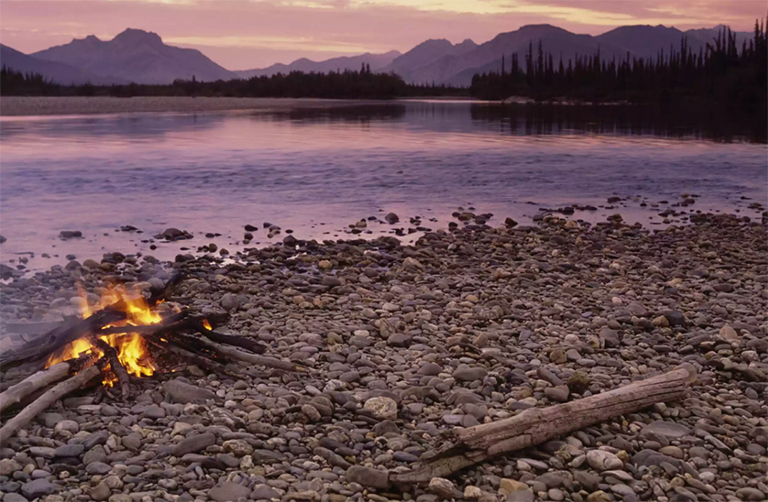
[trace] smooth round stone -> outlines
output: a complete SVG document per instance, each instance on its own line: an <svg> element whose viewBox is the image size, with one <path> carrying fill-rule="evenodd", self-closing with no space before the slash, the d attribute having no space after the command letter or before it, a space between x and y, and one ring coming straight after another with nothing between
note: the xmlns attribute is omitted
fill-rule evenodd
<svg viewBox="0 0 768 502"><path fill-rule="evenodd" d="M112 467L110 465L103 462L94 462L87 465L85 469L88 474L95 475L102 475L110 472Z"/></svg>

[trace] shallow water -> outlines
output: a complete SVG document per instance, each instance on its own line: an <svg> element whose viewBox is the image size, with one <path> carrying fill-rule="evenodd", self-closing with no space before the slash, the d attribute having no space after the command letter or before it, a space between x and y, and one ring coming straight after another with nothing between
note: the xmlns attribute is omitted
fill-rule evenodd
<svg viewBox="0 0 768 502"><path fill-rule="evenodd" d="M745 141L745 137L686 123L658 123L619 112L556 112L526 109L515 111L486 104L420 101L271 112L219 112L199 114L154 113L95 116L1 118L0 123L0 232L8 239L0 249L4 264L18 257L17 253L34 252L28 267L38 269L64 262L66 254L98 259L105 251L148 252L161 259L212 241L231 250L240 249L244 225L268 222L281 226L284 232L270 240L260 227L251 246L280 240L290 228L298 238L350 238L348 225L360 219L393 211L401 216L400 228L408 229L410 216L421 215L424 227L445 228L459 206L495 215L490 224L500 224L509 215L523 224L542 209L574 204L599 206L597 211L578 211L571 217L597 222L618 211L628 220L660 225L663 219L656 213L680 201L680 194L697 194L696 204L676 210L729 211L759 218L760 211L747 207L752 203L766 204L766 146ZM169 226L193 232L194 240L156 244L159 248L150 252L146 241ZM85 238L63 242L58 237L60 230L81 230ZM392 231L392 226L374 220L367 225L373 235ZM632 198L606 209L608 196ZM124 224L142 229L142 234L115 231ZM650 204L665 200L671 203L653 209ZM204 238L207 232L223 234L213 239ZM401 238L407 243L418 234Z"/></svg>

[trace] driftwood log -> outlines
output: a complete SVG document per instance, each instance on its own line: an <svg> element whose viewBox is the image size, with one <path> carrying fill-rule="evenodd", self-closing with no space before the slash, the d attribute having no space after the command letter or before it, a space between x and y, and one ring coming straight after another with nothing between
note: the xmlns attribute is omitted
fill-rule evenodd
<svg viewBox="0 0 768 502"><path fill-rule="evenodd" d="M637 411L657 403L679 400L686 395L691 381L695 379L695 370L690 364L667 373L582 399L545 408L531 408L511 418L468 428L455 428L447 434L448 443L439 449L422 455L420 467L412 471L390 475L390 480L397 484L428 483L433 477L444 477L496 456L539 444L557 436L568 433L611 418Z"/></svg>
<svg viewBox="0 0 768 502"><path fill-rule="evenodd" d="M0 412L1 412L40 390L73 374L94 363L98 357L95 353L84 353L79 357L58 363L31 375L20 382L10 387L0 394Z"/></svg>
<svg viewBox="0 0 768 502"><path fill-rule="evenodd" d="M4 444L9 438L33 419L39 414L67 394L82 387L100 374L100 368L96 365L92 365L76 374L76 375L56 385L30 404L14 417L7 421L0 430L0 444Z"/></svg>
<svg viewBox="0 0 768 502"><path fill-rule="evenodd" d="M199 339L204 345L230 359L249 363L271 368L292 372L300 372L307 371L302 367L290 362L275 358L248 353L231 346L221 344L205 339Z"/></svg>
<svg viewBox="0 0 768 502"><path fill-rule="evenodd" d="M201 322L197 322L194 326L197 331L204 336L214 342L240 347L250 351L256 354L263 354L266 350L266 346L249 338L239 336L220 333L206 328Z"/></svg>
<svg viewBox="0 0 768 502"><path fill-rule="evenodd" d="M126 318L123 302L118 302L96 312L91 316L68 323L40 336L16 350L8 351L0 356L0 366L8 366L36 360L46 357L79 338L89 336L103 327Z"/></svg>
<svg viewBox="0 0 768 502"><path fill-rule="evenodd" d="M60 381L70 374L70 363L62 362L54 365L45 370L39 371L15 385L9 388L0 395L0 412L19 402L25 397L30 394L53 383Z"/></svg>

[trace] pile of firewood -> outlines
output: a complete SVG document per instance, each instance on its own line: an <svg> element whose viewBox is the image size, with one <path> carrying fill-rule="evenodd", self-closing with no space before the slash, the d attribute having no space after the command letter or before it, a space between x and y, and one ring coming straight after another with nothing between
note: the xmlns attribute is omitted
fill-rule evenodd
<svg viewBox="0 0 768 502"><path fill-rule="evenodd" d="M212 374L233 374L225 365L239 362L292 372L304 370L291 362L262 355L267 350L265 346L249 338L217 332L213 328L226 320L226 315L204 317L185 310L165 317L160 323L139 326L133 325L115 325L126 319L125 305L119 301L102 309L83 319L74 320L56 328L15 350L8 351L0 356L0 369L4 372L13 367L21 367L33 374L0 393L0 413L13 406L28 403L23 409L0 428L0 443L6 440L35 417L65 395L85 386L99 377L116 383L124 400L129 396L132 377L121 363L114 348L103 340L105 335L138 334L150 351L153 359L169 371L175 367L194 365ZM96 350L82 353L76 357L45 367L52 355L79 339L87 340ZM162 290L154 293L146 301L148 306L153 307L168 297L182 277L177 272Z"/></svg>

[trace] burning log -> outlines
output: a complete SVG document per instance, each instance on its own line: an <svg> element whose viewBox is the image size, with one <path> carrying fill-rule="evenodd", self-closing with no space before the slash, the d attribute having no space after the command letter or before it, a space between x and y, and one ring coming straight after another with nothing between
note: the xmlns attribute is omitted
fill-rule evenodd
<svg viewBox="0 0 768 502"><path fill-rule="evenodd" d="M121 395L123 399L127 398L130 392L130 383L129 376L124 366L120 362L116 350L106 342L100 339L95 339L95 344L103 353L109 364L111 370L117 379L121 390Z"/></svg>
<svg viewBox="0 0 768 502"><path fill-rule="evenodd" d="M92 365L68 379L58 384L33 402L14 417L6 422L4 426L0 429L0 444L4 444L10 437L36 417L40 413L67 394L82 387L100 374L100 368L96 365Z"/></svg>
<svg viewBox="0 0 768 502"><path fill-rule="evenodd" d="M180 330L193 326L192 320L186 320L188 312L185 310L165 318L158 324L139 325L111 326L103 328L98 331L99 336L106 335L136 333L141 334L155 334L162 331L175 329Z"/></svg>
<svg viewBox="0 0 768 502"><path fill-rule="evenodd" d="M460 428L450 431L451 441L435 451L425 453L421 458L422 466L414 471L392 474L389 480L399 484L426 483L435 477L445 477L498 455L522 449L539 444L557 436L621 415L634 412L659 402L673 401L684 397L695 377L695 370L690 364L673 371L586 398L545 408L531 408L511 418L467 428Z"/></svg>
<svg viewBox="0 0 768 502"><path fill-rule="evenodd" d="M17 350L0 355L0 366L4 367L40 359L49 355L80 338L88 336L106 326L115 322L125 320L127 316L122 301L103 309L84 319L78 320L56 328L23 346Z"/></svg>

